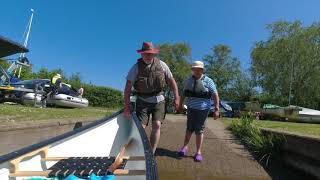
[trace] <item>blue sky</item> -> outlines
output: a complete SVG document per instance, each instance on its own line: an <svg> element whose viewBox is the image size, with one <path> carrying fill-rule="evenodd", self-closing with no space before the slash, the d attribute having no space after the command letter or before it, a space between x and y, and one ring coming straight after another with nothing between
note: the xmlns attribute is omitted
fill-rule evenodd
<svg viewBox="0 0 320 180"><path fill-rule="evenodd" d="M206 54L210 53L210 48L218 44L225 44L231 46L233 55L240 58L243 68L248 68L250 64L250 52L255 41L265 40L269 36L269 32L265 28L267 24L280 20L290 21L301 20L305 26L320 20L320 1L316 0L303 1L299 0L215 0L173 0L151 1L144 0L138 1L126 0L109 1L97 0L68 0L43 1L30 0L26 1L8 0L1 0L0 35L7 37L18 42L22 42L22 36L30 15L30 9L34 7L35 15L29 46L30 52L28 56L36 71L42 67L46 67L51 70L61 68L68 74L79 72L84 80L99 85L107 86L122 90L125 83L125 77L129 69L139 57L135 50L140 48L143 41L152 41L156 43L168 43L184 42L189 43L192 48L192 59L200 59Z"/></svg>

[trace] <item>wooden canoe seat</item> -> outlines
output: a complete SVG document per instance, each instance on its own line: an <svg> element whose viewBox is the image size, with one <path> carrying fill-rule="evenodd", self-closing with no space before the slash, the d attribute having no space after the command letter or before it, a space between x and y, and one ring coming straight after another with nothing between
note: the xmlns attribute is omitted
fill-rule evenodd
<svg viewBox="0 0 320 180"><path fill-rule="evenodd" d="M23 177L38 176L49 177L49 174L52 172L49 170L45 171L17 171L16 173L12 173L11 172L10 177ZM146 175L146 171L144 170L134 170L120 169L116 169L113 173L114 175L119 176L131 176Z"/></svg>
<svg viewBox="0 0 320 180"><path fill-rule="evenodd" d="M123 159L126 159L128 161L144 161L145 159L145 157L143 156L123 156ZM69 157L47 157L40 159L43 161L59 161L61 160L71 158Z"/></svg>
<svg viewBox="0 0 320 180"><path fill-rule="evenodd" d="M134 157L127 156L123 156L120 164L118 164L116 168L113 172L109 170L111 166L115 163L117 157L49 157L41 159L44 161L59 161L56 163L46 171L19 171L10 174L11 177L26 176L34 176L57 177L62 177L60 178L66 177L71 174L73 174L80 177L84 177L88 176L93 173L99 176L103 176L113 174L118 176L129 175L145 175L145 170L132 170L124 169L127 161L140 161L145 159L144 156L132 156Z"/></svg>
<svg viewBox="0 0 320 180"><path fill-rule="evenodd" d="M126 165L127 161L144 161L146 157L142 156L124 156L125 150L133 141L131 138L128 143L123 146L120 151L116 157L48 157L48 152L49 146L41 148L15 159L11 161L12 166L10 177L33 176L56 177L66 177L72 174L82 177L87 177L94 173L99 176L103 176L113 174L119 176L143 175L147 174L145 170L134 170L124 169ZM56 163L46 171L19 171L19 165L20 161L27 157L31 157L41 153L41 161L59 161Z"/></svg>

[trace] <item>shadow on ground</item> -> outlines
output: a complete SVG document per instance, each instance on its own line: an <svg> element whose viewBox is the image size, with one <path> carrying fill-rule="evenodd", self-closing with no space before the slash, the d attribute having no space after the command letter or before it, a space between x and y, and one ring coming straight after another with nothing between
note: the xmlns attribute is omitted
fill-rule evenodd
<svg viewBox="0 0 320 180"><path fill-rule="evenodd" d="M167 149L161 148L157 148L155 154L155 156L165 156L176 159L182 159L182 157L180 157L177 151L172 151Z"/></svg>

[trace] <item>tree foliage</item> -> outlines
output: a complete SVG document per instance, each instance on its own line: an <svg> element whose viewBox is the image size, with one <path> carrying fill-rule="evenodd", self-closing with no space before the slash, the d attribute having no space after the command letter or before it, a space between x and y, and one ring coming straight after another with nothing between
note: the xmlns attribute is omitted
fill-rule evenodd
<svg viewBox="0 0 320 180"><path fill-rule="evenodd" d="M177 83L179 90L182 90L184 85L184 81L188 78L187 77L191 75L191 71L190 60L191 50L190 46L186 43L182 43L170 44L166 43L164 44L160 44L160 48L161 50L158 56L159 58L165 62L169 67Z"/></svg>
<svg viewBox="0 0 320 180"><path fill-rule="evenodd" d="M215 46L211 50L211 54L205 55L203 60L206 64L206 73L209 77L213 79L216 84L217 88L219 94L222 99L236 101L247 101L251 98L254 93L253 87L250 76L244 72L242 70L240 66L240 61L238 58L231 56L231 49L229 46L220 44Z"/></svg>
<svg viewBox="0 0 320 180"><path fill-rule="evenodd" d="M271 32L270 37L265 41L256 42L251 54L252 60L252 75L256 81L257 85L261 87L265 97L271 102L283 105L287 105L289 101L290 82L292 86L291 97L291 104L313 108L320 109L320 56L319 52L320 48L320 24L314 24L308 27L303 27L301 22L298 21L291 23L283 21L279 21L269 25L267 27Z"/></svg>

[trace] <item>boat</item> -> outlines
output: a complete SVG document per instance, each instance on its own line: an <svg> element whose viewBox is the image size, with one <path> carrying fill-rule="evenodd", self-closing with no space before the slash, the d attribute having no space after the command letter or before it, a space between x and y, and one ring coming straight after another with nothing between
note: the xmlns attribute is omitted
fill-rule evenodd
<svg viewBox="0 0 320 180"><path fill-rule="evenodd" d="M81 97L77 97L69 95L63 94L56 94L58 95L53 95L48 97L47 100L46 105L52 106L56 106L74 108L83 108L88 107L89 103L89 101L85 98ZM24 104L31 105L35 104L39 104L43 103L41 101L43 98L43 94L37 94L33 92L24 94L21 99L21 103Z"/></svg>
<svg viewBox="0 0 320 180"><path fill-rule="evenodd" d="M42 94L37 94L33 92L29 92L31 93L27 93L22 96L21 100L21 104L25 105L29 105L40 104L42 99Z"/></svg>
<svg viewBox="0 0 320 180"><path fill-rule="evenodd" d="M300 110L299 112L294 115L296 116L290 116L292 117L288 118L288 121L296 122L311 123L320 123L320 111L312 109L296 106L291 106L289 107L295 108L299 108Z"/></svg>
<svg viewBox="0 0 320 180"><path fill-rule="evenodd" d="M27 48L22 45L7 38L6 37L0 36L0 48L1 46L0 53L0 58L6 57L14 54L21 53L25 53L30 51Z"/></svg>
<svg viewBox="0 0 320 180"><path fill-rule="evenodd" d="M135 113L132 114L131 121L123 116L123 109L110 116L74 130L38 143L7 154L0 157L0 180L7 180L56 179L63 179L66 177L75 176L81 178L93 177L94 175L107 177L112 175L118 180L159 180L157 166L152 150L145 132Z"/></svg>
<svg viewBox="0 0 320 180"><path fill-rule="evenodd" d="M320 123L320 111L312 109L292 105L284 107L281 107L276 105L266 104L261 111L261 115L266 117L271 119L274 118L290 122L309 123Z"/></svg>
<svg viewBox="0 0 320 180"><path fill-rule="evenodd" d="M17 53L24 53L29 51L27 48L9 39L2 36L0 36L0 58L3 58L8 56L13 55ZM8 73L6 69L4 69L0 64L0 85L1 89L6 89L10 88L10 83L12 78Z"/></svg>
<svg viewBox="0 0 320 180"><path fill-rule="evenodd" d="M58 95L53 95L53 96L48 98L48 102L46 103L51 103L57 106L67 107L74 108L83 108L88 107L89 103L89 101L85 98L79 97L63 94L56 94Z"/></svg>
<svg viewBox="0 0 320 180"><path fill-rule="evenodd" d="M41 104L42 97L47 94L50 90L51 84L49 79L33 79L29 80L20 81L15 83L11 83L10 85L13 89L2 90L1 94L3 98L2 102L3 101L10 102L14 102L28 105ZM65 107L76 108L84 108L89 106L89 102L86 98L77 96L77 93L73 89L68 87L67 91L64 93L69 93L67 94L59 93L54 95L50 95L47 99L46 105L49 105Z"/></svg>
<svg viewBox="0 0 320 180"><path fill-rule="evenodd" d="M298 113L302 110L300 107L292 106L281 107L281 106L270 104L264 104L262 109L260 112L259 120L260 119L274 119L283 121L287 121L290 119L292 119L298 117Z"/></svg>
<svg viewBox="0 0 320 180"><path fill-rule="evenodd" d="M23 46L17 43L5 38L0 36L0 48L1 46L0 54L0 58L3 57L9 56L20 52L20 56L19 56L18 60L13 61L9 68L4 72L1 72L0 77L1 77L0 81L0 85L2 85L5 83L9 84L15 82L20 81L20 79L21 71L22 67L29 67L30 65L28 58L24 54L29 51L27 48L30 33L34 14L34 10L32 8L31 10L31 16L27 26L27 30L24 35L24 41ZM1 66L1 71L5 71L4 70Z"/></svg>

